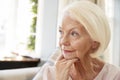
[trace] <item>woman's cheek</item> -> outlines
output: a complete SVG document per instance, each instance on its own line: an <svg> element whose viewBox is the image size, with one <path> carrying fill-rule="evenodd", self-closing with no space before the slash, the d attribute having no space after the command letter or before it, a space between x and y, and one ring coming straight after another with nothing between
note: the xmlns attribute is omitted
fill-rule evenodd
<svg viewBox="0 0 120 80"><path fill-rule="evenodd" d="M83 40L83 42L78 41L74 41L72 44L72 46L76 51L76 55L79 59L80 58L84 56L86 51L86 47L84 46L86 46Z"/></svg>
<svg viewBox="0 0 120 80"><path fill-rule="evenodd" d="M81 42L79 41L72 41L71 45L74 49L79 50L80 50L81 44Z"/></svg>

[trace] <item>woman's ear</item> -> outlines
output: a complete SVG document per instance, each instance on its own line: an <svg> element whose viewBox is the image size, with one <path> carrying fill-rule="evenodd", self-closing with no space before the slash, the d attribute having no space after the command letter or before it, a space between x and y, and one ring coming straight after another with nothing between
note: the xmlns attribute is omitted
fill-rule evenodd
<svg viewBox="0 0 120 80"><path fill-rule="evenodd" d="M101 44L97 41L93 41L92 43L91 50L92 53L98 50L98 49L100 45Z"/></svg>

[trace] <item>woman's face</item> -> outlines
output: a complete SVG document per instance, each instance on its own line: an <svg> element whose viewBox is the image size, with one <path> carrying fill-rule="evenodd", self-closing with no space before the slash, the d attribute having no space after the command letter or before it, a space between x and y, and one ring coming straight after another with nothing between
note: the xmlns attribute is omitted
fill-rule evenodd
<svg viewBox="0 0 120 80"><path fill-rule="evenodd" d="M92 43L92 39L90 37L88 33L85 29L80 23L73 19L68 15L66 15L68 14L64 15L62 22L62 23L59 28L60 35L60 39L59 43L62 53L64 57L64 58L68 59L79 58L79 59L84 57L84 55L88 54L91 48Z"/></svg>

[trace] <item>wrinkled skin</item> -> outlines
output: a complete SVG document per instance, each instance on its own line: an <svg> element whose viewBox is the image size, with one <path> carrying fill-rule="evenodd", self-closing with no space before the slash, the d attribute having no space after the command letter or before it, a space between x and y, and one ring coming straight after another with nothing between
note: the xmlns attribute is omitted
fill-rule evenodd
<svg viewBox="0 0 120 80"><path fill-rule="evenodd" d="M72 79L73 80L92 80L98 73L102 67L103 66L100 62L101 66L96 72L95 72L93 68L93 66L94 64L91 65L92 62L96 63L100 61L95 60L97 59L93 59L88 55L95 51L99 47L99 43L91 39L90 35L88 33L82 25L74 19L70 17L68 13L66 13L63 18L62 23L59 28L60 36L61 34L59 43L61 50L62 55L61 53L61 55L56 62L55 67L56 65L56 80L68 80L70 76ZM89 79L89 75L86 79L83 79L83 75L87 77L87 74L90 75L91 75ZM88 73L85 72L89 71L88 72Z"/></svg>

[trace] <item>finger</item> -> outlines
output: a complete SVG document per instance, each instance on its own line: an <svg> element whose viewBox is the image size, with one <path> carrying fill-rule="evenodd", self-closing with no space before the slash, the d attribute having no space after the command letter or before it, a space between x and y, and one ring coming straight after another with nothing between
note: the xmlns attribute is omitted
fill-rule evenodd
<svg viewBox="0 0 120 80"><path fill-rule="evenodd" d="M65 61L65 60L62 54L60 54L60 55L57 59L55 63L55 64Z"/></svg>
<svg viewBox="0 0 120 80"><path fill-rule="evenodd" d="M57 60L61 60L65 58L64 57L62 54L57 58Z"/></svg>
<svg viewBox="0 0 120 80"><path fill-rule="evenodd" d="M73 63L74 63L79 60L77 59L71 59L73 60L68 60L67 64L69 68Z"/></svg>

